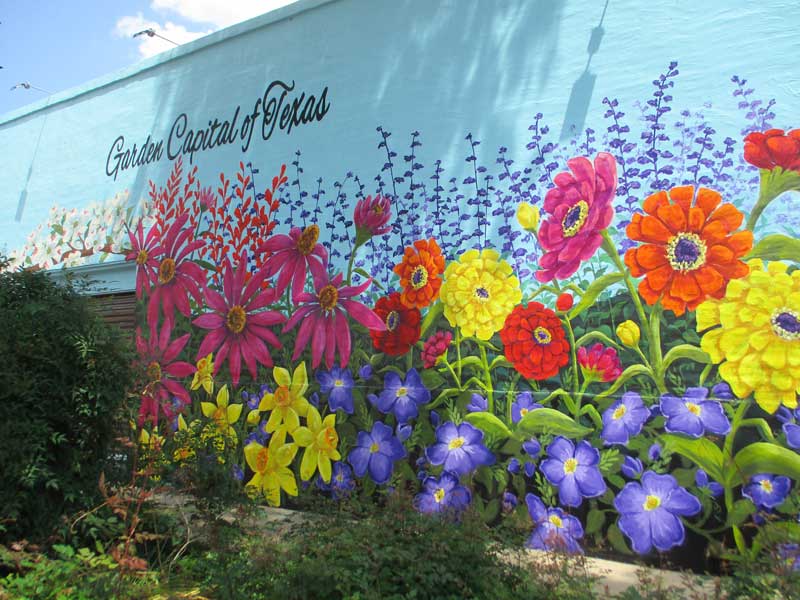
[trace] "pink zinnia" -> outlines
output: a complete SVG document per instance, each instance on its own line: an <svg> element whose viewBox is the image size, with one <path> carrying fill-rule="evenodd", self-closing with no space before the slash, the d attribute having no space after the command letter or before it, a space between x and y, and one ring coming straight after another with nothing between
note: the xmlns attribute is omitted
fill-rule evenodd
<svg viewBox="0 0 800 600"><path fill-rule="evenodd" d="M586 347L580 347L577 352L577 359L586 379L599 380L605 382L610 382L616 380L622 372L621 363L616 350L610 347L604 347L600 342L592 346L588 351Z"/></svg>
<svg viewBox="0 0 800 600"><path fill-rule="evenodd" d="M146 238L144 235L142 219L140 219L135 231L128 230L128 234L131 245L131 250L125 257L126 261L135 261L137 266L136 279L136 294L138 299L142 299L142 294L150 288L149 282L156 276L159 265L157 258L161 255L162 250L158 245L159 227L155 224L149 228Z"/></svg>
<svg viewBox="0 0 800 600"><path fill-rule="evenodd" d="M275 285L276 295L280 296L291 282L292 300L296 303L305 286L307 267L311 272L316 286L317 281L326 279L326 274L328 255L324 247L317 242L319 235L319 227L315 223L303 229L294 226L288 235L282 234L274 235L257 250L271 255L264 264L267 278L281 272Z"/></svg>
<svg viewBox="0 0 800 600"><path fill-rule="evenodd" d="M386 196L376 195L375 197L369 196L360 200L356 205L354 213L354 221L357 231L357 236L365 241L373 236L383 235L391 231L391 226L386 225L392 217L390 199Z"/></svg>
<svg viewBox="0 0 800 600"><path fill-rule="evenodd" d="M191 400L188 392L180 382L172 378L182 379L196 372L196 367L186 362L174 360L181 354L191 335L186 334L170 342L172 330L166 322L162 327L159 335L153 335L145 341L139 328L136 334L136 348L146 373L148 383L142 396L138 420L140 425L149 419L157 426L159 415L162 411L169 420L175 415L170 398L175 397L186 406Z"/></svg>
<svg viewBox="0 0 800 600"><path fill-rule="evenodd" d="M343 277L341 273L329 280L327 276L320 280L315 278L315 293L300 293L299 302L305 303L291 317L284 327L284 334L300 322L292 360L297 360L310 341L312 349L312 368L316 368L320 363L324 352L328 370L333 367L335 353L338 347L341 368L345 368L349 360L351 349L351 340L347 314L369 329L384 331L386 326L379 316L363 304L352 299L362 293L371 284L371 279L358 286L342 286Z"/></svg>
<svg viewBox="0 0 800 600"><path fill-rule="evenodd" d="M188 255L202 246L204 242L199 240L189 241L194 231L190 228L183 229L189 217L188 213L184 213L176 219L166 232L161 248L163 255L156 271L150 275L154 288L148 304L147 319L150 325L151 335L155 330L158 320L158 308L161 303L166 325L171 328L174 323L174 312L175 308L187 318L190 314L189 293L198 305L202 303L202 296L198 285L205 280L204 273L200 266L187 259Z"/></svg>
<svg viewBox="0 0 800 600"><path fill-rule="evenodd" d="M611 154L601 152L594 159L594 168L588 158L578 157L568 160L568 166L572 172L561 172L553 179L556 187L549 190L545 196L544 211L550 215L539 229L538 239L545 252L538 263L542 270L536 272L536 278L542 282L566 278L575 273L582 262L592 257L602 242L601 232L610 224L614 214L612 203L616 190L617 183L615 159Z"/></svg>
<svg viewBox="0 0 800 600"><path fill-rule="evenodd" d="M238 385L241 371L242 358L254 380L257 376L257 364L273 367L273 361L267 345L277 348L282 347L280 340L268 327L285 322L285 317L277 311L263 309L273 303L276 297L275 288L260 289L267 273L263 269L252 276L245 287L247 259L243 253L235 270L228 259L223 260L223 295L207 286L205 290L206 303L214 312L204 314L194 320L193 324L201 328L211 330L203 340L197 353L198 359L216 351L214 366L215 374L227 357L233 386Z"/></svg>
<svg viewBox="0 0 800 600"><path fill-rule="evenodd" d="M438 358L446 353L448 347L452 339L452 333L448 331L441 331L436 333L425 342L421 355L424 368L433 368Z"/></svg>

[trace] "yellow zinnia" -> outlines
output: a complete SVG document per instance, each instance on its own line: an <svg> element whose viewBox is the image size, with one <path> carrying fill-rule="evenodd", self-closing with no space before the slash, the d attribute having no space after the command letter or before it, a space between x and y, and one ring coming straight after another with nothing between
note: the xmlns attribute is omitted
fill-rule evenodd
<svg viewBox="0 0 800 600"><path fill-rule="evenodd" d="M473 249L462 254L458 261L452 262L446 268L440 294L440 298L444 307L444 314L452 327L459 326L464 336L475 336L480 339L487 340L503 327L506 318L521 300L520 282L507 262L499 259L499 253L492 249L477 250Z"/></svg>
<svg viewBox="0 0 800 600"><path fill-rule="evenodd" d="M304 396L308 388L308 381L305 363L301 361L291 376L287 369L279 367L273 368L273 376L278 386L274 393L266 393L262 398L258 408L261 412L268 410L272 411L266 426L266 431L270 433L280 430L284 430L291 433L300 426L299 417L306 415L310 404Z"/></svg>
<svg viewBox="0 0 800 600"><path fill-rule="evenodd" d="M213 355L211 353L197 361L196 365L197 369L193 377L190 388L192 390L197 390L202 386L209 395L213 394L214 387L213 374L214 364L213 359Z"/></svg>
<svg viewBox="0 0 800 600"><path fill-rule="evenodd" d="M761 259L748 262L751 271L746 277L729 281L724 299L708 300L697 307L697 331L709 329L702 338L701 346L714 363L722 363L719 369L720 376L729 383L737 397L744 398L754 393L756 402L769 413L774 413L781 404L793 409L797 407L797 395L800 391L800 271L787 272L788 266L780 262L772 262L765 268Z"/></svg>
<svg viewBox="0 0 800 600"><path fill-rule="evenodd" d="M335 428L335 414L331 413L323 420L315 407L309 405L307 415L307 427L298 427L292 434L294 441L298 446L306 448L301 462L300 475L303 480L309 480L318 468L324 482L330 482L332 469L331 461L340 460L341 456L337 449L338 441L338 434Z"/></svg>
<svg viewBox="0 0 800 600"><path fill-rule="evenodd" d="M235 438L236 434L232 425L237 422L242 412L243 404L229 404L229 398L227 385L223 385L218 392L216 398L216 404L209 402L201 402L201 408L204 415L208 418L213 419L220 430L230 436Z"/></svg>
<svg viewBox="0 0 800 600"><path fill-rule="evenodd" d="M255 442L248 444L244 449L246 462L254 474L251 480L246 484L247 488L263 493L271 506L280 506L280 490L283 489L288 495L298 496L298 489L294 474L288 467L293 460L297 452L297 445L285 442L286 436L285 432L281 431L272 436L267 447Z"/></svg>

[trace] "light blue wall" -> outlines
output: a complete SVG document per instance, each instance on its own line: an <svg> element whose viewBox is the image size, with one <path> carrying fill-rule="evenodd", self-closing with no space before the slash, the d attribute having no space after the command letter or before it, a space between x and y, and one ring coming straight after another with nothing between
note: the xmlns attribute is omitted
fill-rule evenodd
<svg viewBox="0 0 800 600"><path fill-rule="evenodd" d="M236 145L196 154L200 177L211 186L221 170L232 173L243 158L270 175L300 149L308 190L319 176L329 186L350 171L360 174L370 193L385 161L375 127L384 126L401 160L413 130L421 133L420 161L427 181L436 158L460 181L469 174L467 132L481 141L479 161L493 168L498 147L505 146L518 166L530 160L528 127L540 111L551 129L548 139L557 142L566 123L597 130L596 149L604 149L603 96L616 97L633 125L632 139L641 129L636 105L650 98L651 82L674 60L679 62L671 119L680 119L679 109L700 110L716 132L717 148L727 135L736 140L736 161L741 153L741 130L751 125L732 94L731 75L743 76L762 98L775 98L773 125L787 128L800 112L800 71L797 67L797 32L800 21L796 1L677 0L654 2L628 0L518 0L302 0L295 5L255 19L184 46L124 71L0 119L3 165L0 171L0 249L14 250L47 215L51 206L80 207L127 189L134 200L146 193L148 179L163 183L171 166L168 160L124 172L115 181L104 174L109 147L119 134L139 143L149 135L165 138L176 115L186 111L196 127L216 116L227 117L237 104L251 105L272 79L294 80L299 88L316 94L327 85L330 111L321 122L295 128L289 136L278 132L267 143L255 138L244 157ZM587 66L590 39L596 50ZM570 154L566 141L561 156ZM21 196L25 207L17 215Z"/></svg>

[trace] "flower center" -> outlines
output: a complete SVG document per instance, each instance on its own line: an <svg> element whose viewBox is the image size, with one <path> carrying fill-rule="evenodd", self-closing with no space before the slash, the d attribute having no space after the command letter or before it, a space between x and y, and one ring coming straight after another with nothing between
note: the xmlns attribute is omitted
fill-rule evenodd
<svg viewBox="0 0 800 600"><path fill-rule="evenodd" d="M215 411L212 418L216 422L219 427L224 427L227 423L227 414L226 407L218 407Z"/></svg>
<svg viewBox="0 0 800 600"><path fill-rule="evenodd" d="M411 284L412 288L416 290L422 288L427 284L428 280L428 273L426 269L422 265L418 265L412 272L410 279Z"/></svg>
<svg viewBox="0 0 800 600"><path fill-rule="evenodd" d="M402 387L398 388L397 393L396 392L397 397L402 397L407 396L408 392L407 388L404 386L400 386Z"/></svg>
<svg viewBox="0 0 800 600"><path fill-rule="evenodd" d="M624 404L616 408L612 414L612 418L615 420L619 420L620 419L626 414L627 410L626 406Z"/></svg>
<svg viewBox="0 0 800 600"><path fill-rule="evenodd" d="M174 278L175 274L175 263L174 259L170 258L165 258L161 263L159 267L159 272L158 276L160 284L167 284Z"/></svg>
<svg viewBox="0 0 800 600"><path fill-rule="evenodd" d="M562 222L563 237L573 237L578 233L584 224L588 215L589 208L587 202L583 200L580 200L569 209Z"/></svg>
<svg viewBox="0 0 800 600"><path fill-rule="evenodd" d="M698 404L690 402L685 402L685 406L688 411L694 415L699 417L701 413L701 408Z"/></svg>
<svg viewBox="0 0 800 600"><path fill-rule="evenodd" d="M522 408L521 407L520 412L521 417L524 417L529 411L530 410L526 408Z"/></svg>
<svg viewBox="0 0 800 600"><path fill-rule="evenodd" d="M274 395L276 406L282 407L286 407L290 406L291 402L291 396L287 387L283 386L279 386Z"/></svg>
<svg viewBox="0 0 800 600"><path fill-rule="evenodd" d="M296 246L299 253L304 256L308 256L313 250L318 240L319 234L319 225L313 224L304 229L297 241Z"/></svg>
<svg viewBox="0 0 800 600"><path fill-rule="evenodd" d="M654 510L660 506L661 502L660 498L654 495L647 495L643 507L646 511L650 511Z"/></svg>
<svg viewBox="0 0 800 600"><path fill-rule="evenodd" d="M563 527L563 523L562 519L558 516L554 514L548 517L548 521L557 528L561 528Z"/></svg>
<svg viewBox="0 0 800 600"><path fill-rule="evenodd" d="M441 503L443 500L445 496L446 491L442 488L438 488L434 493L433 496L435 500L437 503Z"/></svg>
<svg viewBox="0 0 800 600"><path fill-rule="evenodd" d="M377 443L373 442L369 447L370 454L371 453L377 453L379 450L379 446Z"/></svg>
<svg viewBox="0 0 800 600"><path fill-rule="evenodd" d="M258 452L256 459L256 472L262 472L266 471L269 461L269 450L265 447Z"/></svg>
<svg viewBox="0 0 800 600"><path fill-rule="evenodd" d="M474 294L479 301L484 303L489 300L490 295L487 289L481 286L476 288Z"/></svg>
<svg viewBox="0 0 800 600"><path fill-rule="evenodd" d="M383 209L381 205L377 204L375 204L372 209L373 213L376 215L380 215L383 213Z"/></svg>
<svg viewBox="0 0 800 600"><path fill-rule="evenodd" d="M395 311L390 311L387 316L385 322L388 331L394 331L399 323L399 314Z"/></svg>
<svg viewBox="0 0 800 600"><path fill-rule="evenodd" d="M342 379L336 379L334 382L334 387L338 387L337 388L343 387L344 383Z"/></svg>
<svg viewBox="0 0 800 600"><path fill-rule="evenodd" d="M460 436L455 438L449 442L448 447L451 450L457 449L462 447L464 445L465 441L463 437Z"/></svg>
<svg viewBox="0 0 800 600"><path fill-rule="evenodd" d="M773 491L773 486L771 481L766 479L760 481L759 484L762 490L767 493L772 493Z"/></svg>
<svg viewBox="0 0 800 600"><path fill-rule="evenodd" d="M338 292L337 288L330 284L322 288L319 294L319 303L323 310L330 311L335 307L338 301Z"/></svg>
<svg viewBox="0 0 800 600"><path fill-rule="evenodd" d="M136 263L141 266L141 265L145 264L148 259L148 254L146 250L145 249L141 249L137 254Z"/></svg>
<svg viewBox="0 0 800 600"><path fill-rule="evenodd" d="M571 474L575 472L577 468L578 464L577 460L574 458L568 458L564 463L564 474Z"/></svg>
<svg viewBox="0 0 800 600"><path fill-rule="evenodd" d="M552 341L552 337L550 333L546 328L539 326L534 330L533 334L533 338L535 342L541 345L547 345Z"/></svg>
<svg viewBox="0 0 800 600"><path fill-rule="evenodd" d="M159 363L154 361L148 365L146 372L148 377L151 382L156 382L162 380L162 371Z"/></svg>
<svg viewBox="0 0 800 600"><path fill-rule="evenodd" d="M771 320L773 331L780 337L788 341L795 341L800 340L800 314L796 311L786 308L781 308L774 312Z"/></svg>
<svg viewBox="0 0 800 600"><path fill-rule="evenodd" d="M677 271L686 272L695 270L705 264L707 247L704 241L697 235L693 233L682 232L670 239L666 247L666 252L668 260L673 269Z"/></svg>
<svg viewBox="0 0 800 600"><path fill-rule="evenodd" d="M341 484L344 480L344 477L340 472L335 478L336 481Z"/></svg>
<svg viewBox="0 0 800 600"><path fill-rule="evenodd" d="M330 449L335 449L338 443L338 434L334 427L327 427L323 430L322 443L323 448Z"/></svg>
<svg viewBox="0 0 800 600"><path fill-rule="evenodd" d="M246 314L243 308L239 305L235 305L229 310L226 323L229 330L237 335L242 332L246 323Z"/></svg>

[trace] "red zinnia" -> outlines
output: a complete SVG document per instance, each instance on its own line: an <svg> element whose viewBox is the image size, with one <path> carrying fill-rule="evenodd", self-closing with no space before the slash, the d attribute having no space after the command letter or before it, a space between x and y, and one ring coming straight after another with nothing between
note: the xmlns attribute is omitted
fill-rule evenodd
<svg viewBox="0 0 800 600"><path fill-rule="evenodd" d="M247 258L244 253L240 258L238 267L235 271L227 257L223 264L223 295L207 287L205 293L206 303L214 312L203 314L192 322L200 328L211 330L204 339L198 351L198 358L206 356L219 348L214 363L215 374L227 357L233 385L238 385L243 359L253 379L257 378L257 362L271 368L273 361L267 345L282 348L282 343L268 327L285 322L286 318L277 311L262 310L274 302L277 292L273 287L261 291L261 284L266 276L265 268L254 274L245 287Z"/></svg>
<svg viewBox="0 0 800 600"><path fill-rule="evenodd" d="M580 347L577 352L577 359L586 379L599 380L605 382L610 382L616 380L622 372L621 362L616 350L611 347L605 347L600 343L596 343L590 348Z"/></svg>
<svg viewBox="0 0 800 600"><path fill-rule="evenodd" d="M764 132L752 132L745 137L744 150L744 159L758 168L771 170L777 167L787 170L800 172L800 129L791 130L787 133L780 129L771 129Z"/></svg>
<svg viewBox="0 0 800 600"><path fill-rule="evenodd" d="M393 292L389 296L380 298L375 305L374 311L384 322L386 326L386 331L370 330L370 334L375 348L384 353L393 356L404 355L419 340L421 325L421 312L416 308L409 308L402 303L400 292Z"/></svg>
<svg viewBox="0 0 800 600"><path fill-rule="evenodd" d="M150 420L157 426L160 412L163 412L168 419L174 416L171 397L176 397L185 405L191 402L189 394L182 384L175 379L185 378L197 371L194 366L186 362L174 360L181 354L191 335L186 334L170 342L171 328L166 322L162 327L159 335L153 335L145 341L139 328L136 333L136 347L147 376L147 382L140 407L138 420L141 426L146 420Z"/></svg>
<svg viewBox="0 0 800 600"><path fill-rule="evenodd" d="M569 346L562 323L554 311L537 302L530 302L527 307L517 306L506 319L504 326L500 333L505 350L505 356L518 372L528 379L543 380L556 375L560 369L568 363Z"/></svg>

